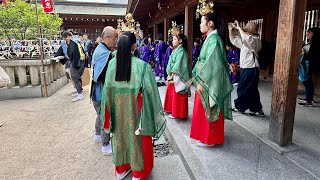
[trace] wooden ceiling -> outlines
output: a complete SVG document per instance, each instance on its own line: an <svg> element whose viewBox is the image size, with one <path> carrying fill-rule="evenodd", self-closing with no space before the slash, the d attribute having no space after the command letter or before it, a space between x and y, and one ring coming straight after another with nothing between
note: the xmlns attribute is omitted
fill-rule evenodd
<svg viewBox="0 0 320 180"><path fill-rule="evenodd" d="M183 0L129 0L129 2L127 12L133 13L135 20L140 21L146 23L150 22L150 19L160 17L164 14L168 12L168 6L170 8L177 7L179 3L181 7L187 2L191 1L193 2L197 2L194 0L185 1ZM157 8L160 2L161 9ZM178 14L181 9L181 8L177 8L178 12L177 12Z"/></svg>
<svg viewBox="0 0 320 180"><path fill-rule="evenodd" d="M179 14L184 14L184 8L186 5L196 7L198 3L198 0L190 0L186 1L182 0L129 0L127 11L133 13L135 20L140 21L141 25L153 23L155 21L163 19L164 15L171 18ZM239 14L244 14L244 12L248 12L248 8L253 12L257 11L260 12L264 9L273 8L276 6L276 0L218 0L214 1L215 5L215 11L219 12L219 14L229 14L234 13L240 9L242 12ZM157 7L160 5L161 8Z"/></svg>
<svg viewBox="0 0 320 180"><path fill-rule="evenodd" d="M59 6L64 8L64 11L59 12L56 8L56 11L63 20L63 28L71 29L75 28L96 29L102 29L106 26L110 26L117 27L117 18L123 18L126 12L127 5L125 4L96 3L80 2L73 2L54 0L56 7ZM117 11L121 10L122 14ZM98 9L101 8L98 13Z"/></svg>
<svg viewBox="0 0 320 180"><path fill-rule="evenodd" d="M75 28L79 28L96 29L103 28L106 26L112 26L116 28L117 26L117 19L121 16L109 16L89 15L77 15L71 14L73 15L67 14L62 14L58 15L63 19L63 27L69 29Z"/></svg>
<svg viewBox="0 0 320 180"><path fill-rule="evenodd" d="M142 27L148 26L159 23L163 20L164 17L168 17L170 18L176 15L184 13L184 7L188 5L196 7L198 0L190 0L186 1L182 0L129 0L127 11L133 13L135 20L139 21ZM280 0L213 0L215 7L215 11L221 15L228 19L250 19L262 17L266 15L270 10L278 9ZM308 0L308 9L320 8L320 0ZM160 3L161 9L157 8Z"/></svg>

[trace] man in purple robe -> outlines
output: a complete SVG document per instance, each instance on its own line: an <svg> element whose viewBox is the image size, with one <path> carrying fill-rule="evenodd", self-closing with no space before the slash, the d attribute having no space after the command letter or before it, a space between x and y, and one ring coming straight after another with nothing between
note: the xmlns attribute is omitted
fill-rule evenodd
<svg viewBox="0 0 320 180"><path fill-rule="evenodd" d="M153 42L152 36L150 33L147 38L147 43L148 41L147 45L148 45L152 55L150 57L150 64L152 67L153 70L155 67L154 56L155 46Z"/></svg>
<svg viewBox="0 0 320 180"><path fill-rule="evenodd" d="M226 47L227 53L227 59L229 66L229 74L231 82L234 85L238 85L238 82L240 78L239 63L239 53L236 49L231 43L227 43Z"/></svg>
<svg viewBox="0 0 320 180"><path fill-rule="evenodd" d="M153 59L153 55L151 50L148 44L148 40L149 39L145 38L143 44L140 48L139 50L140 52L140 59L141 59L146 62L150 64L152 59Z"/></svg>
<svg viewBox="0 0 320 180"><path fill-rule="evenodd" d="M158 38L159 43L156 45L155 50L154 56L155 60L155 75L159 77L159 79L157 77L157 80L160 80L165 76L165 63L166 65L165 58L166 52L168 47L166 43L164 41L164 37L161 33L160 35L159 33Z"/></svg>
<svg viewBox="0 0 320 180"><path fill-rule="evenodd" d="M168 45L165 56L165 69L166 69L169 62L170 56L173 50L173 48L172 41L169 41L168 43L169 47ZM164 77L166 81L168 75L167 74L165 70Z"/></svg>
<svg viewBox="0 0 320 180"><path fill-rule="evenodd" d="M199 38L196 38L194 42L194 44L192 48L192 70L197 62L198 58L200 54L201 49L200 40Z"/></svg>

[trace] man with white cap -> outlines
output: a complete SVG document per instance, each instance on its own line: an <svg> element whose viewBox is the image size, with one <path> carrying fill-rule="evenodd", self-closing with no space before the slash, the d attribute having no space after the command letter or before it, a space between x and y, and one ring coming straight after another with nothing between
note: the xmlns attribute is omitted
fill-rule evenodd
<svg viewBox="0 0 320 180"><path fill-rule="evenodd" d="M244 28L242 29L239 25L238 21L234 21L236 22L229 25L229 34L231 43L240 49L240 66L241 70L240 79L237 90L238 98L234 101L235 105L234 111L237 111L243 113L247 110L251 110L249 115L263 117L264 114L260 100L260 96L258 88L259 78L259 67L258 54L261 49L261 42L260 37L258 31L258 27L256 23L252 21L248 22ZM236 35L234 29L238 30L238 35Z"/></svg>

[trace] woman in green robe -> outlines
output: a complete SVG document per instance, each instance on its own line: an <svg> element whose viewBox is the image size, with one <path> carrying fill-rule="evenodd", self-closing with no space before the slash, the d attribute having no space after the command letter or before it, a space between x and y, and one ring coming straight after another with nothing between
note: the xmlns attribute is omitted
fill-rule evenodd
<svg viewBox="0 0 320 180"><path fill-rule="evenodd" d="M187 42L187 38L184 34L176 33L173 37L173 45L174 49L170 57L168 65L166 70L168 75L168 84L165 97L164 106L164 111L169 114L169 118L174 119L178 118L185 119L188 117L188 87L184 84L190 79L189 72L188 54L187 51L188 47Z"/></svg>
<svg viewBox="0 0 320 180"><path fill-rule="evenodd" d="M224 45L218 34L217 27L218 29L218 18L217 14L211 11L212 12L202 13L200 29L202 33L206 33L207 37L204 43L200 53L199 59L194 68L192 74L196 87L196 91L191 128L190 137L198 141L196 145L200 147L209 147L218 144L223 144L224 140L224 118L232 120L231 94L233 87L230 81L228 73L228 67Z"/></svg>
<svg viewBox="0 0 320 180"><path fill-rule="evenodd" d="M101 108L104 130L113 134L112 140L113 156L113 162L116 167L116 175L118 179L123 179L132 169L133 179L145 179L150 173L153 167L153 154L152 137L158 138L164 132L166 125L158 90L151 66L140 59L133 56L131 52L136 47L134 34L129 34L130 38L126 35L122 35L118 42L118 48L116 56L109 63L104 84Z"/></svg>

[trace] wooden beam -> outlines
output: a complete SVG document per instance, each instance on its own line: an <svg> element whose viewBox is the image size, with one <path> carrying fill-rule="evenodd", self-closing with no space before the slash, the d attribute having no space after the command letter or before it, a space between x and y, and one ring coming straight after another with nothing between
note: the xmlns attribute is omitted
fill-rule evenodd
<svg viewBox="0 0 320 180"><path fill-rule="evenodd" d="M159 15L156 17L151 18L150 21L149 26L152 26L154 24L159 24L162 20L163 22L163 18L171 18L184 12L186 6L196 6L196 5L198 2L198 0L190 0L188 1L184 1L184 3L178 3L178 4L174 6L170 6L169 9L168 9L161 14L157 14Z"/></svg>
<svg viewBox="0 0 320 180"><path fill-rule="evenodd" d="M164 37L164 41L167 42L169 37L168 38L168 33L170 26L170 19L166 18L164 20L164 33L163 31Z"/></svg>
<svg viewBox="0 0 320 180"><path fill-rule="evenodd" d="M306 10L307 0L280 0L277 41L276 56L274 71L273 82L273 89L271 111L271 118L269 126L269 139L281 146L286 146L292 144L292 139L295 113L298 82L299 56L301 52L304 20L304 15Z"/></svg>
<svg viewBox="0 0 320 180"><path fill-rule="evenodd" d="M153 41L155 41L158 35L158 25L156 24L154 25L153 26Z"/></svg>
<svg viewBox="0 0 320 180"><path fill-rule="evenodd" d="M194 8L190 6L186 6L185 9L185 21L184 34L187 36L188 40L188 58L189 62L190 72L191 74L192 66L192 52L193 38L193 30L194 12Z"/></svg>
<svg viewBox="0 0 320 180"><path fill-rule="evenodd" d="M128 0L128 4L126 14L130 13L132 9L133 3L133 1L135 2L135 0L131 0Z"/></svg>
<svg viewBox="0 0 320 180"><path fill-rule="evenodd" d="M307 10L308 8L308 10L312 10L319 9L320 7L320 2L317 0L308 0Z"/></svg>
<svg viewBox="0 0 320 180"><path fill-rule="evenodd" d="M54 1L54 5L62 5L66 7L71 6L78 6L95 7L115 7L115 8L119 7L121 8L129 6L126 4L109 3L103 3L87 2L80 2L68 1L64 1L58 0L60 1Z"/></svg>
<svg viewBox="0 0 320 180"><path fill-rule="evenodd" d="M184 7L181 9L180 9L173 14L168 15L168 14L159 15L156 17L152 18L148 24L149 24L148 27L152 27L154 24L158 24L162 22L163 20L163 18L167 18L171 19L176 16L183 13L184 11Z"/></svg>
<svg viewBox="0 0 320 180"><path fill-rule="evenodd" d="M94 20L98 19L102 20L102 19L106 20L109 19L111 21L113 18L115 21L119 18L122 18L123 20L123 16L111 16L95 15L89 15L73 14L59 14L59 17L62 18L71 18L81 20L81 19L85 20L87 19L89 20L94 19Z"/></svg>
<svg viewBox="0 0 320 180"><path fill-rule="evenodd" d="M255 12L259 13L263 14L260 9L263 8L268 7L273 8L274 3L270 3L270 0L266 0L262 2L257 2L253 0L245 1L246 2L241 1L231 0L216 0L214 1L216 12L221 15L226 13L225 12L225 8L232 8L232 11L228 12L227 15L232 14L236 17L240 15L246 14L246 12L250 11L252 13L246 15L248 16L246 17L252 16ZM196 6L199 2L199 0L187 0L189 1L185 1L182 3L174 2L170 1L169 9L163 10L164 11L159 11L158 9L153 11L152 16L152 18L147 18L148 20L149 27L153 27L153 24L157 24L161 22L163 18L172 18L184 11L185 6L191 6L189 7ZM238 9L242 9L239 14L235 15L233 11L237 10ZM255 7L259 7L258 9ZM140 18L142 17L138 17L138 19ZM141 3L142 0L140 0Z"/></svg>

